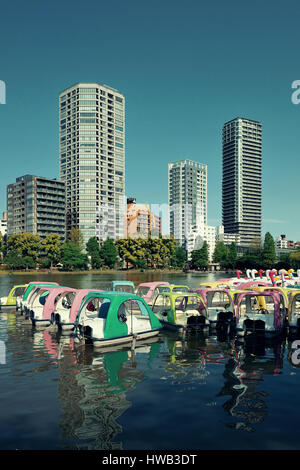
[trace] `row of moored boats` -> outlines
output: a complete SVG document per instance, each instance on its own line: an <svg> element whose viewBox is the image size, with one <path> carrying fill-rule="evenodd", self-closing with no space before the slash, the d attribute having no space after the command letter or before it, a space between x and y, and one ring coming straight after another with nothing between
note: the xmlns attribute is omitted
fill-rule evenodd
<svg viewBox="0 0 300 470"><path fill-rule="evenodd" d="M18 312L35 326L40 328L55 325L65 332L75 333L77 337L90 340L98 347L131 342L157 335L162 328L166 328L185 333L191 331L195 332L211 329L227 333L233 332L240 337L258 335L268 338L278 337L286 328L293 334L300 330L300 271L286 270L278 271L248 270L243 278L241 271L236 271L236 277L224 278L214 282L200 283L196 289L192 289L187 285L175 285L165 281L142 283L136 287L132 281L113 281L109 290L93 289L79 289L62 286L55 282L33 281L25 285L14 286L6 297L0 298L0 309Z"/></svg>

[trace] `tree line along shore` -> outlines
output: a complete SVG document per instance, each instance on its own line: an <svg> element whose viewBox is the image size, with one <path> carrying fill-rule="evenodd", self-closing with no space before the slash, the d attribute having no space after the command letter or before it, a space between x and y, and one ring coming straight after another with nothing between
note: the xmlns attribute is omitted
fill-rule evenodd
<svg viewBox="0 0 300 470"><path fill-rule="evenodd" d="M209 248L207 242L204 242L201 248L192 251L189 260L185 251L172 236L168 238L159 237L155 238L125 238L114 241L108 238L99 246L97 238L92 236L84 246L80 229L72 229L68 240L62 241L57 233L48 234L44 239L38 235L27 233L14 234L6 238L0 237L1 266L0 271L29 271L38 269L43 270L53 269L64 272L91 271L117 271L129 269L139 271L155 270L170 271L205 271L209 269ZM270 268L300 269L300 249L280 255L279 259L276 255L274 239L268 231L262 241L256 238L242 256L238 256L238 251L235 242L228 246L221 242L217 242L214 250L212 262L219 265L220 270L227 270L260 268L265 269Z"/></svg>

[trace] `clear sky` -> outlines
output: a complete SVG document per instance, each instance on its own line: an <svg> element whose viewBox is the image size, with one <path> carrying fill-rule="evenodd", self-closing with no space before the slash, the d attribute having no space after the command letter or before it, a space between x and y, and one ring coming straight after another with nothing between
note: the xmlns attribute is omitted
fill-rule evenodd
<svg viewBox="0 0 300 470"><path fill-rule="evenodd" d="M300 106L292 103L292 82L300 79L299 45L300 41L300 4L297 0L287 1L253 0L249 3L236 0L184 0L109 0L61 1L14 0L0 4L0 79L6 83L6 105L0 105L0 212L6 210L6 185L27 173L53 178L58 177L58 96L61 90L79 81L106 84L124 93L126 100L126 196L136 198L139 203L167 203L167 162L188 158L208 165L208 224L221 225L221 177L222 163L221 132L224 123L238 116L261 121L263 128L263 233L270 231L274 237L285 233L289 239L300 240L299 198L300 152Z"/></svg>

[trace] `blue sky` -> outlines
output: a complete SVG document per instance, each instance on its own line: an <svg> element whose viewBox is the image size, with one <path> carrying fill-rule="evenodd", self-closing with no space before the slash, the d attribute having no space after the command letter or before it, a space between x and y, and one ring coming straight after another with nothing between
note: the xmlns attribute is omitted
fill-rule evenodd
<svg viewBox="0 0 300 470"><path fill-rule="evenodd" d="M56 1L49 2L12 0L0 6L0 79L6 82L7 100L5 105L0 105L0 212L6 209L6 185L27 173L58 178L58 96L61 90L79 81L98 82L120 90L126 98L126 196L137 198L138 203L167 203L167 164L171 161L187 158L208 164L208 223L215 226L221 223L221 181L222 161L221 135L223 123L239 116L261 121L263 128L263 235L268 230L275 236L285 233L289 239L300 240L300 221L298 217L300 160L300 106L292 103L292 81L300 79L299 54L300 33L299 22L300 4L296 1L252 1L248 3L235 0L202 2L194 0L110 1Z"/></svg>

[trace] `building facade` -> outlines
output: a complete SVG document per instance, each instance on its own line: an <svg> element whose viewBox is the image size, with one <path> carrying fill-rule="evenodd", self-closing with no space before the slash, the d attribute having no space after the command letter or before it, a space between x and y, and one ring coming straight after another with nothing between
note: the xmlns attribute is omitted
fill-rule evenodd
<svg viewBox="0 0 300 470"><path fill-rule="evenodd" d="M259 122L243 118L237 118L223 125L222 145L223 147L223 168L222 191L222 210L224 233L239 234L241 245L250 245L253 239L261 238L262 194L262 126Z"/></svg>
<svg viewBox="0 0 300 470"><path fill-rule="evenodd" d="M0 221L0 232L4 240L6 240L7 236L7 211L3 212L3 216L1 220Z"/></svg>
<svg viewBox="0 0 300 470"><path fill-rule="evenodd" d="M152 213L148 204L137 204L135 198L127 198L126 223L126 236L135 237L158 237L161 233L161 217L158 216Z"/></svg>
<svg viewBox="0 0 300 470"><path fill-rule="evenodd" d="M62 242L65 238L65 231L66 227L65 220L65 186L63 182L52 179L30 175L26 175L16 179L17 182L7 185L7 236L19 233L28 233L37 234L43 237L51 233L56 233L60 235Z"/></svg>
<svg viewBox="0 0 300 470"><path fill-rule="evenodd" d="M216 228L213 226L206 225L205 228L205 235L204 240L207 242L208 246L209 262L212 262L213 260L213 255L215 250L216 240Z"/></svg>
<svg viewBox="0 0 300 470"><path fill-rule="evenodd" d="M240 234L236 233L225 233L224 230L224 226L218 226L216 229L216 243L218 242L222 242L226 245L230 245L231 243L235 243L237 246L240 245Z"/></svg>
<svg viewBox="0 0 300 470"><path fill-rule="evenodd" d="M209 262L212 262L216 243L216 230L214 226L210 226L205 224L201 225L191 226L187 238L187 242L186 247L188 260L190 261L192 257L192 251L201 249L205 241L208 245L208 258Z"/></svg>
<svg viewBox="0 0 300 470"><path fill-rule="evenodd" d="M169 163L168 168L168 194L169 214L170 234L174 236L179 245L187 249L189 235L193 236L193 231L201 233L201 227L207 224L207 165L187 159L182 160Z"/></svg>
<svg viewBox="0 0 300 470"><path fill-rule="evenodd" d="M275 247L279 249L294 249L295 247L295 242L286 238L286 235L283 234L276 238L275 243Z"/></svg>
<svg viewBox="0 0 300 470"><path fill-rule="evenodd" d="M85 244L92 236L97 236L100 242L108 238L116 239L125 236L124 218L126 206L125 201L125 98L120 92L110 87L96 83L78 83L63 91L59 97L59 120L60 128L59 132L60 150L60 179L66 183L66 194L67 234L73 228L80 228Z"/></svg>

